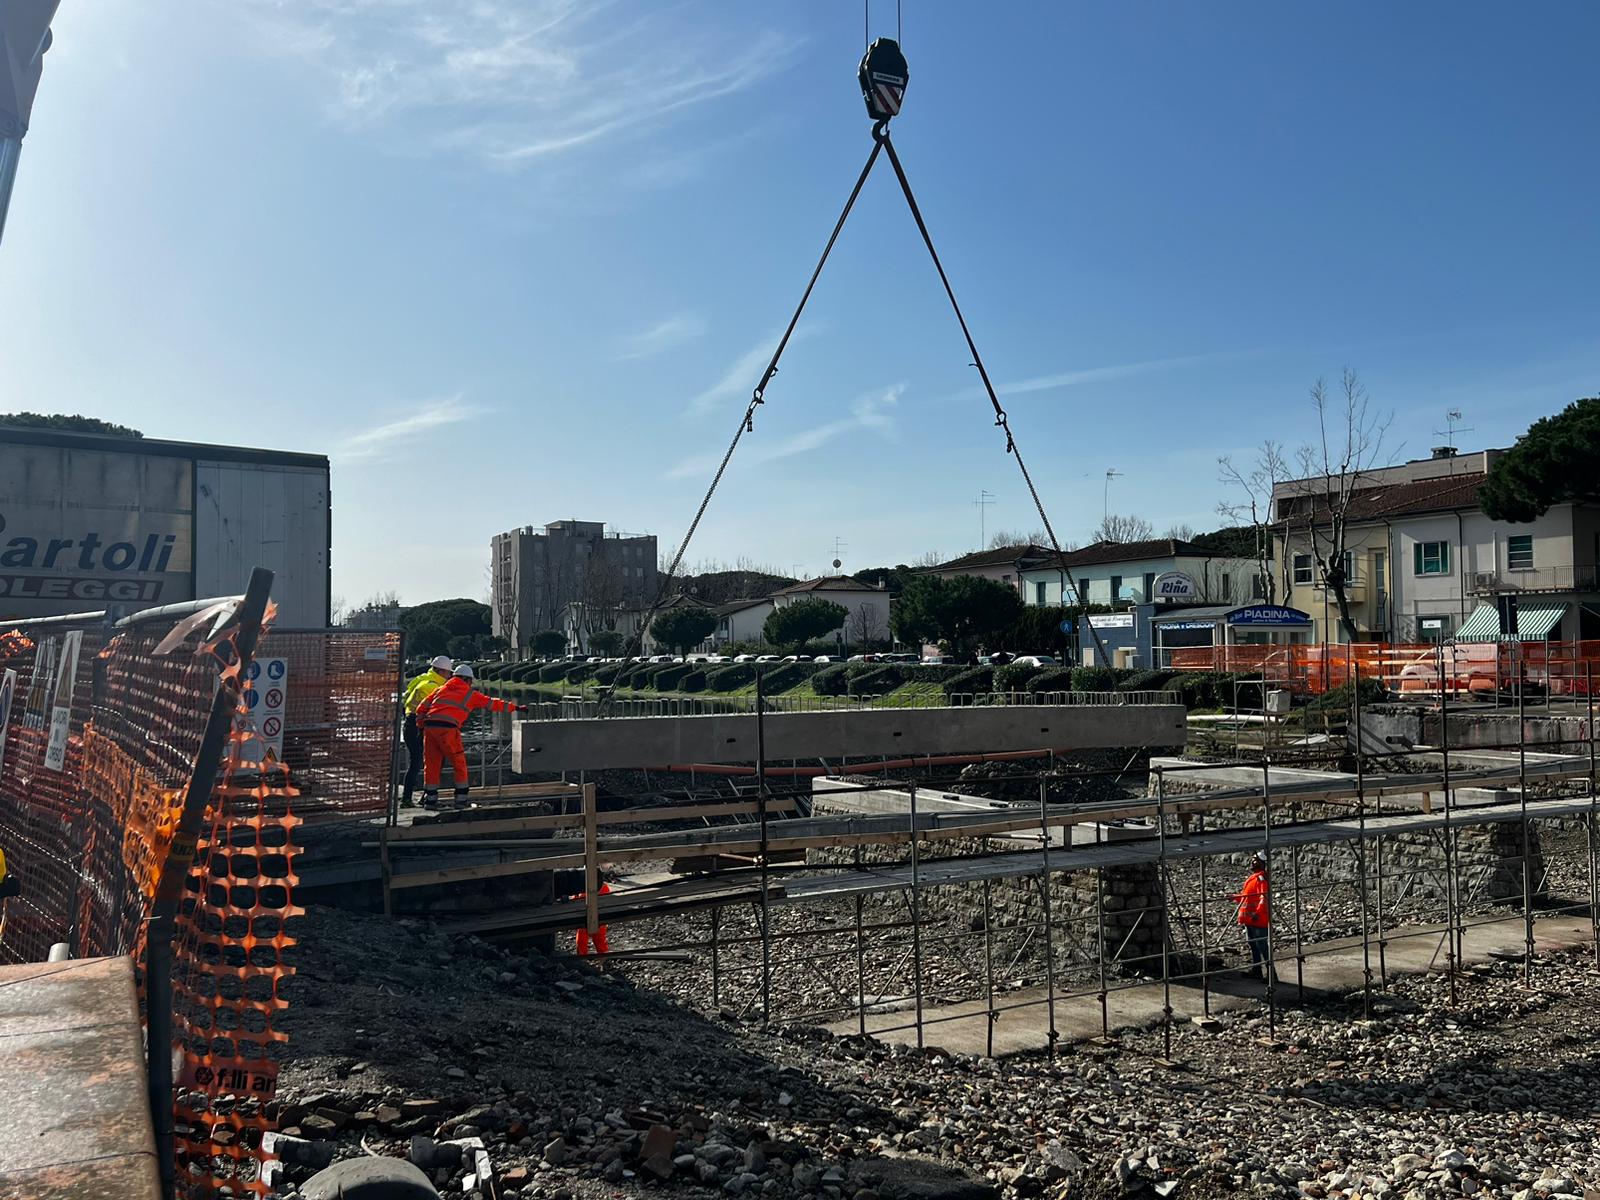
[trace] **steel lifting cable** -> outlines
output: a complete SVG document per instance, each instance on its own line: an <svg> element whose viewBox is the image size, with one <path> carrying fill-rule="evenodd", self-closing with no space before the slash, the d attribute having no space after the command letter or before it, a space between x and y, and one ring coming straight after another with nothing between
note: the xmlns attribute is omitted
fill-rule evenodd
<svg viewBox="0 0 1600 1200"><path fill-rule="evenodd" d="M1088 602L1078 590L1037 489L1018 447L1008 416L1001 404L936 250L905 171L891 140L887 122L880 122L872 128L875 142L884 147L913 217L945 290L972 356L972 364L977 370L995 413L995 424L1005 432L1006 452L1014 456L1060 567L1065 582L1084 605ZM1112 666L1103 641L1085 613L1084 618L1103 665ZM1067 603L1064 589L1061 603Z"/></svg>
<svg viewBox="0 0 1600 1200"><path fill-rule="evenodd" d="M666 601L689 546L744 434L753 431L754 413L764 402L764 390L778 371L780 360L794 332L846 221L885 143L875 138L873 147L835 224L796 308L755 388L727 449L659 587L655 598L629 643L625 659L642 653L644 634ZM601 694L596 715L603 715L613 698L618 680L614 677Z"/></svg>

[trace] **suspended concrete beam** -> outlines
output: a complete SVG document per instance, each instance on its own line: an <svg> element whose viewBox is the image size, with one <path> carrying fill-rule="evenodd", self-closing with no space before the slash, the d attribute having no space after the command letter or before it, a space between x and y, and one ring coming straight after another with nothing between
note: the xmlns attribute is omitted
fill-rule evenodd
<svg viewBox="0 0 1600 1200"><path fill-rule="evenodd" d="M844 710L809 713L769 713L764 716L764 752L767 761L894 757L956 753L990 753L1042 749L1069 751L1094 749L1180 747L1185 741L1185 709L1180 705L1126 705L1082 706L1022 705ZM748 763L757 760L757 717L751 713L718 715L516 721L512 728L513 769L521 773L613 768L660 768L684 763Z"/></svg>

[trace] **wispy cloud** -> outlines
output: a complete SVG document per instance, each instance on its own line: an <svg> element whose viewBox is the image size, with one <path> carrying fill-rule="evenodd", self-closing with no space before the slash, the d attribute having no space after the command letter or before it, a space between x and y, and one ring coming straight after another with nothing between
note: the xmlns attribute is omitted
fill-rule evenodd
<svg viewBox="0 0 1600 1200"><path fill-rule="evenodd" d="M686 410L688 416L696 418L703 417L732 397L748 398L770 360L781 334L781 330L776 330L758 341L730 365L716 383L691 399ZM797 327L790 341L790 345L819 331L821 325L805 321Z"/></svg>
<svg viewBox="0 0 1600 1200"><path fill-rule="evenodd" d="M869 430L891 440L897 435L894 416L900 398L906 387L904 381L859 397L852 403L850 415L797 432L769 445L753 445L740 453L738 460L742 465L761 465L816 450L848 434ZM721 455L705 454L683 459L664 474L666 480L689 478L706 474L715 468Z"/></svg>
<svg viewBox="0 0 1600 1200"><path fill-rule="evenodd" d="M697 313L685 312L668 318L648 328L620 339L619 359L627 360L651 357L675 348L706 333L708 326L704 318Z"/></svg>
<svg viewBox="0 0 1600 1200"><path fill-rule="evenodd" d="M249 0L249 11L263 25L268 48L307 63L327 81L329 112L351 128L397 130L415 144L452 149L503 165L527 164L660 124L688 110L749 88L789 65L797 46L795 37L734 30L707 23L696 31L670 11L644 8L619 16L614 5L596 0L483 0L444 6L433 0Z"/></svg>
<svg viewBox="0 0 1600 1200"><path fill-rule="evenodd" d="M996 385L996 391L1003 395L1017 395L1157 373L1192 366L1223 363L1250 356L1257 351L1224 351L1191 355L1149 359L1144 361L1057 373Z"/></svg>
<svg viewBox="0 0 1600 1200"><path fill-rule="evenodd" d="M437 429L469 420L481 415L485 410L464 402L462 395L458 394L420 409L398 419L347 437L335 446L331 456L344 465L367 464L389 461L398 456L408 444Z"/></svg>

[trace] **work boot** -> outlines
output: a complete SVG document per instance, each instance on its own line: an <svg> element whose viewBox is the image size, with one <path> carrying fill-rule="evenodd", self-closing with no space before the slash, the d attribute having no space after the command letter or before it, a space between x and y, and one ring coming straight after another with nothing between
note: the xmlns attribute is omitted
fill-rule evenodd
<svg viewBox="0 0 1600 1200"><path fill-rule="evenodd" d="M436 790L423 790L421 805L425 810L436 810L438 807L438 795Z"/></svg>
<svg viewBox="0 0 1600 1200"><path fill-rule="evenodd" d="M1264 977L1261 965L1252 965L1245 973L1247 978L1255 980L1262 980Z"/></svg>

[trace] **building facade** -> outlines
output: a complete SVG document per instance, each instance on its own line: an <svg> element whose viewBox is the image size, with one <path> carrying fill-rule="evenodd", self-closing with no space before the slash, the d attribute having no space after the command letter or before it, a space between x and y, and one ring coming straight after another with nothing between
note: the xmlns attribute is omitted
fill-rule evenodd
<svg viewBox="0 0 1600 1200"><path fill-rule="evenodd" d="M1367 473L1348 499L1345 544L1345 590L1359 639L1407 643L1491 636L1499 632L1497 597L1516 596L1529 617L1517 630L1522 638L1600 638L1600 507L1582 504L1559 504L1528 524L1497 521L1483 513L1477 496L1499 450L1460 455L1441 447L1433 458ZM1327 529L1329 510L1318 498L1322 480L1300 480L1278 485L1273 510L1278 522L1274 564L1285 602L1306 610L1315 622L1315 640L1349 640L1319 560L1316 533Z"/></svg>
<svg viewBox="0 0 1600 1200"><path fill-rule="evenodd" d="M958 557L917 573L944 578L952 578L965 575L994 580L1021 592L1023 588L1022 580L1025 573L1055 558L1054 552L1048 547L1035 544L1022 544L995 548Z"/></svg>
<svg viewBox="0 0 1600 1200"><path fill-rule="evenodd" d="M566 520L547 524L541 529L529 526L497 535L491 540L491 600L493 632L522 652L534 633L564 627L568 605L578 605L576 616L585 633L605 628L619 610L644 608L655 598L658 582L656 536L607 532L602 522Z"/></svg>
<svg viewBox="0 0 1600 1200"><path fill-rule="evenodd" d="M1181 539L1164 538L1125 543L1098 542L1063 554L1071 584L1054 553L1025 567L1020 576L1022 597L1028 605L1147 603L1155 600L1154 583L1161 576L1176 572L1194 581L1193 601L1214 604L1243 604L1262 597L1259 568L1252 560L1217 555Z"/></svg>
<svg viewBox="0 0 1600 1200"><path fill-rule="evenodd" d="M775 610L776 604L770 596L765 598L736 600L717 606L718 616L718 626L713 636L714 646L721 647L737 643L760 642L763 638L766 618Z"/></svg>
<svg viewBox="0 0 1600 1200"><path fill-rule="evenodd" d="M839 628L828 634L841 644L855 644L890 640L891 593L881 587L873 587L847 576L831 576L801 582L773 593L770 599L777 609L799 601L818 598L837 604L846 610L847 616Z"/></svg>

